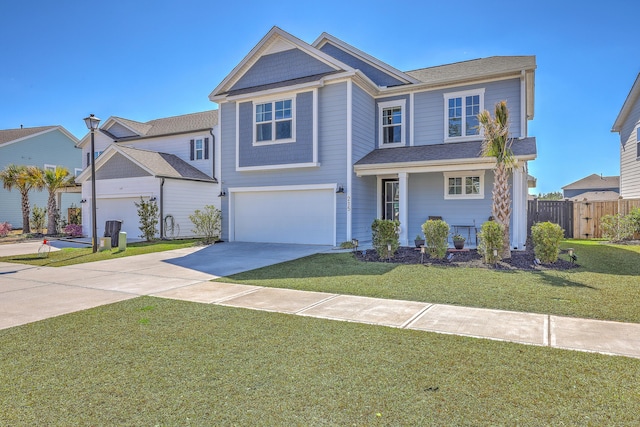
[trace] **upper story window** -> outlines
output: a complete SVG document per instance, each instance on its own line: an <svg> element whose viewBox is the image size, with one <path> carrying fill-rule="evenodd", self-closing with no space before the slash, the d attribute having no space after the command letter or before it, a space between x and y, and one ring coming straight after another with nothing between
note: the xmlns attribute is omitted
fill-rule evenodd
<svg viewBox="0 0 640 427"><path fill-rule="evenodd" d="M195 139L194 144L194 154L195 160L202 160L204 157L204 144L203 139L199 138L201 139Z"/></svg>
<svg viewBox="0 0 640 427"><path fill-rule="evenodd" d="M445 199L480 199L484 198L484 171L470 171L472 172L460 173L444 173L444 183L445 181L444 196Z"/></svg>
<svg viewBox="0 0 640 427"><path fill-rule="evenodd" d="M406 101L403 99L401 100L382 102L378 104L379 112L379 133L380 147L385 147L400 146L405 144L405 140L404 136L405 132L405 109Z"/></svg>
<svg viewBox="0 0 640 427"><path fill-rule="evenodd" d="M479 90L451 93L444 94L445 104L445 140L472 139L480 134L479 124L477 116L484 109L484 88Z"/></svg>
<svg viewBox="0 0 640 427"><path fill-rule="evenodd" d="M292 142L294 139L294 104L293 99L286 99L282 100L254 104L255 143L271 143Z"/></svg>
<svg viewBox="0 0 640 427"><path fill-rule="evenodd" d="M55 172L57 166L55 165L45 164L44 166L44 170L46 171L50 171Z"/></svg>
<svg viewBox="0 0 640 427"><path fill-rule="evenodd" d="M209 137L198 137L190 140L189 142L190 160L205 160L209 158Z"/></svg>

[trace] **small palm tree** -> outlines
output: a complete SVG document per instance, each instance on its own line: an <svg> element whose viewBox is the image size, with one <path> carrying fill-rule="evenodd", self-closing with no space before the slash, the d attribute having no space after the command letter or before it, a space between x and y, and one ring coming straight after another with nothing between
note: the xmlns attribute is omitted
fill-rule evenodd
<svg viewBox="0 0 640 427"><path fill-rule="evenodd" d="M58 233L58 216L59 214L56 199L56 192L60 189L68 186L73 185L74 179L70 174L67 168L58 166L54 170L50 169L44 170L38 169L37 176L37 180L40 188L46 188L48 192L47 212L48 216L47 233L50 235L54 235Z"/></svg>
<svg viewBox="0 0 640 427"><path fill-rule="evenodd" d="M30 213L30 206L28 194L31 189L41 189L40 183L37 178L39 169L33 166L29 166L10 164L4 170L0 171L0 178L3 182L3 187L10 191L14 188L17 188L21 195L22 215L22 229L23 234L30 234L30 225L29 221Z"/></svg>
<svg viewBox="0 0 640 427"><path fill-rule="evenodd" d="M504 231L503 247L501 249L501 257L505 259L511 257L510 244L510 219L512 206L509 180L511 171L515 161L511 147L513 141L509 134L509 112L505 101L501 101L495 105L495 115L494 119L486 109L478 115L479 124L484 136L482 147L482 155L488 157L494 157L496 161L494 172L494 179L492 195L492 213L494 220L503 225Z"/></svg>

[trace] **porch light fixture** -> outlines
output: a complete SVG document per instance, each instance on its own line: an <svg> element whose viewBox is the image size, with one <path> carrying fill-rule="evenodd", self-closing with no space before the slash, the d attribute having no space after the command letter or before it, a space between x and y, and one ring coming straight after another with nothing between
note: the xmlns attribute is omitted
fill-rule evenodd
<svg viewBox="0 0 640 427"><path fill-rule="evenodd" d="M344 187L341 185L340 184L337 188L336 193L339 194L344 193Z"/></svg>
<svg viewBox="0 0 640 427"><path fill-rule="evenodd" d="M96 199L95 170L95 149L94 134L100 123L100 119L94 116L94 114L90 114L88 117L84 118L85 123L91 134L91 145L90 147L91 153L90 157L91 161L91 175L92 203L91 207L92 215L92 249L93 253L97 253L97 222Z"/></svg>
<svg viewBox="0 0 640 427"><path fill-rule="evenodd" d="M226 192L223 190L222 189L218 195L218 197L224 197L226 196Z"/></svg>
<svg viewBox="0 0 640 427"><path fill-rule="evenodd" d="M88 201L85 199L83 199L79 202L82 204L86 203Z"/></svg>
<svg viewBox="0 0 640 427"><path fill-rule="evenodd" d="M149 201L154 202L158 199L154 196L153 196L151 197L150 197Z"/></svg>

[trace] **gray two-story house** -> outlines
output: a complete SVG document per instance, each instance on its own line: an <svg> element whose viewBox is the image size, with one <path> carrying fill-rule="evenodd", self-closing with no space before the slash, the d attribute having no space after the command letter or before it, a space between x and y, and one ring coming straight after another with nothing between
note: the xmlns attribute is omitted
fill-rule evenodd
<svg viewBox="0 0 640 427"><path fill-rule="evenodd" d="M512 248L524 248L526 238L527 162L536 158L535 139L527 136L527 121L533 119L535 56L495 57L402 72L326 33L309 45L275 26L211 93L210 100L219 104L222 209L223 213L223 239L233 241L302 243L335 245L353 238L370 242L372 221L377 218L398 219L401 225L400 241L407 246L430 216L437 216L469 233L491 216L494 159L480 156L481 137L476 114L487 108L492 113L496 103L506 99L510 114L510 128L517 163L512 172Z"/></svg>

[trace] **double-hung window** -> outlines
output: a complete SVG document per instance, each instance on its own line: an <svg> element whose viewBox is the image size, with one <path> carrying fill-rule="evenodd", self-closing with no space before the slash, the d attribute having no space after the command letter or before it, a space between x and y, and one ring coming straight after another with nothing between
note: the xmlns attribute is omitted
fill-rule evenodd
<svg viewBox="0 0 640 427"><path fill-rule="evenodd" d="M194 140L194 154L195 160L202 160L204 157L204 143L202 138L199 138Z"/></svg>
<svg viewBox="0 0 640 427"><path fill-rule="evenodd" d="M255 105L255 143L267 143L290 142L294 139L294 104L292 99L286 99L270 102L253 104Z"/></svg>
<svg viewBox="0 0 640 427"><path fill-rule="evenodd" d="M480 199L484 198L484 171L470 171L472 172L456 173L444 173L444 199Z"/></svg>
<svg viewBox="0 0 640 427"><path fill-rule="evenodd" d="M484 89L479 90L444 94L445 104L445 140L466 139L472 139L480 134L478 118L478 114L482 111L484 103Z"/></svg>
<svg viewBox="0 0 640 427"><path fill-rule="evenodd" d="M382 102L378 104L379 112L379 135L380 147L400 146L405 144L405 140L404 136L405 130L405 107L406 103L403 98L402 100Z"/></svg>

